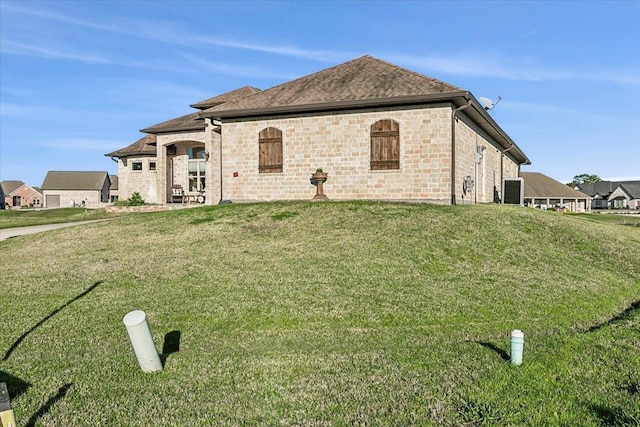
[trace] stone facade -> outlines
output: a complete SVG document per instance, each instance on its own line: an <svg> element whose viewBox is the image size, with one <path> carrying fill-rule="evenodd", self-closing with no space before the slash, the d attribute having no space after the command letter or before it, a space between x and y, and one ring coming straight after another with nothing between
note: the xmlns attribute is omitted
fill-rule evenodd
<svg viewBox="0 0 640 427"><path fill-rule="evenodd" d="M270 200L310 200L316 192L309 180L311 173L320 167L330 175L324 186L324 192L331 200L346 200L353 199L421 201L439 203L449 203L451 199L451 106L440 105L415 108L374 109L367 111L354 111L337 114L279 117L223 122L222 127L222 199L240 202ZM457 202L465 201L462 185L464 176L474 177L480 192L471 191L469 201L490 202L494 200L494 186L499 192L501 152L489 137L460 120L457 124L456 149L456 180L460 182L456 195ZM370 170L370 130L373 123L384 119L392 119L400 124L400 170ZM276 127L283 132L283 173L258 173L258 132L267 127ZM502 168L504 175L517 177L519 164L505 154ZM476 154L478 146L486 146L480 167L476 163Z"/></svg>
<svg viewBox="0 0 640 427"><path fill-rule="evenodd" d="M137 190L146 202L163 204L171 201L171 185L178 184L188 191L188 148L203 147L209 156L206 162L206 204L215 204L222 200L241 202L283 200L311 200L316 190L310 183L310 174L320 167L330 175L323 189L331 200L385 200L451 203L451 124L452 106L448 104L418 106L346 111L335 114L303 114L231 120L215 125L210 123L204 131L177 132L157 135L157 157L131 157L119 160L120 197L123 201ZM518 177L519 164L462 112L458 112L456 126L456 203L490 203L500 198L502 177ZM370 132L372 123L384 119L392 119L400 124L400 170L370 170ZM283 171L276 173L259 173L258 133L266 127L275 127L283 132ZM142 162L142 170L132 170L132 162ZM473 179L474 185L468 189L464 184L466 178ZM148 167L153 161L157 170L153 171ZM166 148L170 146L175 150L168 155Z"/></svg>
<svg viewBox="0 0 640 427"><path fill-rule="evenodd" d="M45 201L45 208L58 207L62 208L69 207L75 207L82 206L82 202L84 201L87 208L95 208L104 207L108 202L108 187L105 192L86 190L43 190L43 194ZM56 201L52 207L52 196Z"/></svg>
<svg viewBox="0 0 640 427"><path fill-rule="evenodd" d="M118 160L118 196L119 200L125 200L131 197L137 191L145 201L149 203L160 203L159 199L157 195L157 161L156 157L142 156L133 156L135 157L122 158ZM134 170L134 164L140 164L141 170Z"/></svg>

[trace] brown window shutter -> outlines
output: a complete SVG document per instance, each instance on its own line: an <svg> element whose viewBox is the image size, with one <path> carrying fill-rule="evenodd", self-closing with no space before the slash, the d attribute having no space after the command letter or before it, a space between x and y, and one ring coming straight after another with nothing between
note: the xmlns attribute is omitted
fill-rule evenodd
<svg viewBox="0 0 640 427"><path fill-rule="evenodd" d="M282 133L279 129L272 127L263 129L259 133L259 173L278 173L283 171Z"/></svg>
<svg viewBox="0 0 640 427"><path fill-rule="evenodd" d="M399 123L389 119L385 119L374 123L371 127L371 143L370 170L379 170L400 169L400 163Z"/></svg>

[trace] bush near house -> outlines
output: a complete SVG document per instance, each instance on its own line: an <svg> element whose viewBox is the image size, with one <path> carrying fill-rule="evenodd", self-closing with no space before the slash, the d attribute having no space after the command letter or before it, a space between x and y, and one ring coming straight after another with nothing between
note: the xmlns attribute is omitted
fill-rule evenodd
<svg viewBox="0 0 640 427"><path fill-rule="evenodd" d="M449 425L639 425L640 373L640 228L594 222L579 216L504 206L442 206L362 202L328 203L233 204L137 215L0 242L3 264L3 298L11 303L11 310L0 310L0 381L13 377L12 402L18 422L35 425L188 425L192 426L287 425ZM144 309L165 367L161 373L144 374L139 369L121 319L133 309ZM525 332L524 365L510 367L508 334L517 327Z"/></svg>

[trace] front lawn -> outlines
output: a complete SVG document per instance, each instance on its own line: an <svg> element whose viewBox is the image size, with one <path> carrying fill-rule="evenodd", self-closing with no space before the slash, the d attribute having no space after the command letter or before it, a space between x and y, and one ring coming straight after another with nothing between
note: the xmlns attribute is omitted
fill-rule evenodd
<svg viewBox="0 0 640 427"><path fill-rule="evenodd" d="M18 425L59 426L239 426L400 426L638 425L640 417L640 229L590 221L572 215L503 206L450 206L357 202L235 204L142 214L1 241L3 303L0 312L0 381L8 381ZM157 349L166 361L164 371L150 375L140 372L122 321L123 316L135 308L146 311ZM509 331L520 328L525 334L524 364L518 367L509 365Z"/></svg>

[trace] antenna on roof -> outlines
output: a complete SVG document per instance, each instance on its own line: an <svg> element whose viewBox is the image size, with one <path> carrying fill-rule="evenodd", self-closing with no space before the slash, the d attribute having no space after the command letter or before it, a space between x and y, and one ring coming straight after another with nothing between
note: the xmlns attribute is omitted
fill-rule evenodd
<svg viewBox="0 0 640 427"><path fill-rule="evenodd" d="M479 97L480 102L484 105L484 109L488 111L493 109L500 101L502 99L501 96L497 96L497 100L495 103L488 98L484 97Z"/></svg>

